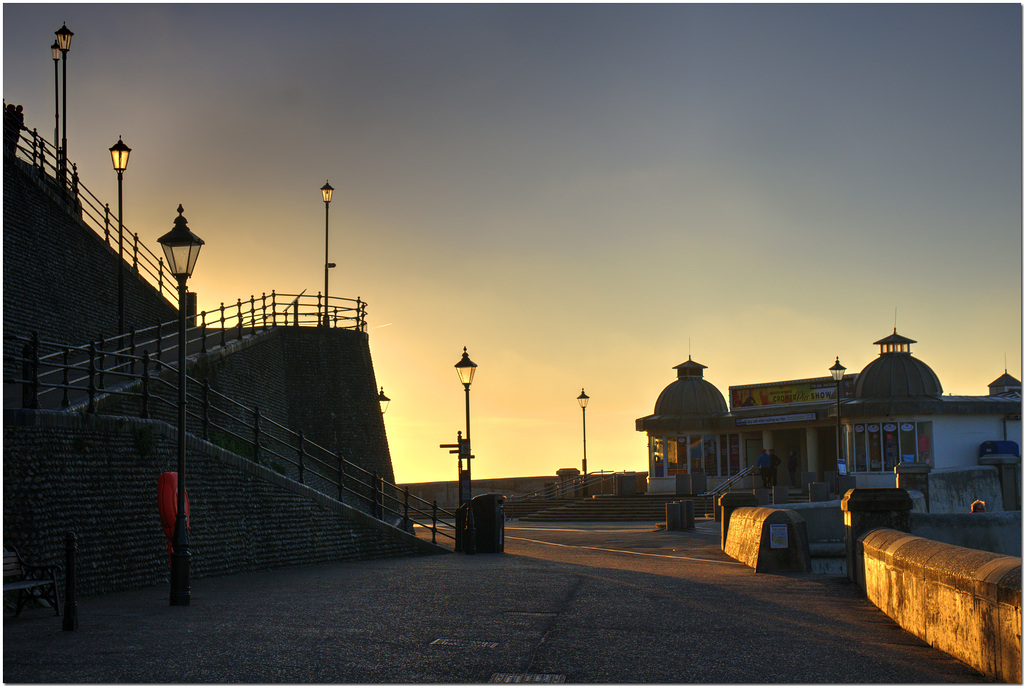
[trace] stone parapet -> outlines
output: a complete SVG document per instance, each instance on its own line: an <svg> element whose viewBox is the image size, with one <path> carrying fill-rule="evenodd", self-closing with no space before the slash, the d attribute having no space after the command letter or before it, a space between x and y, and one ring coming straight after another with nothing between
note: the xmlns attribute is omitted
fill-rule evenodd
<svg viewBox="0 0 1024 686"><path fill-rule="evenodd" d="M1021 558L979 551L924 539L891 529L876 529L863 535L860 541L863 552L864 589L868 599L910 633L994 679L1010 683L1021 683Z"/></svg>

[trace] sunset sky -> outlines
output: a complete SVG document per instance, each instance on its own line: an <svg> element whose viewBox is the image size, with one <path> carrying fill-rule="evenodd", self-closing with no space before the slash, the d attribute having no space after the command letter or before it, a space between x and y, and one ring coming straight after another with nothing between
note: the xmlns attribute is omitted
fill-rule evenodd
<svg viewBox="0 0 1024 686"><path fill-rule="evenodd" d="M1021 7L1015 4L775 5L19 4L3 4L3 96L25 108L27 125L51 139L54 119L53 33L64 23L75 33L68 59L68 150L88 188L115 207L118 189L107 149L121 137L134 150L124 178L124 224L155 251L182 203L190 228L207 242L190 283L205 311L253 294L315 292L323 287L325 180L336 189L331 206L331 294L367 300L370 344L378 382L392 400L385 419L397 481L456 479L455 457L438 448L464 426L464 394L453 366L465 347L479 367L472 390L473 477L543 475L582 464L581 387L592 399L586 413L589 470L646 470L646 437L633 429L690 354L724 395L732 385L826 376L836 356L854 373L879 353L871 343L898 328L951 394L981 395L1004 370L1021 377Z"/></svg>

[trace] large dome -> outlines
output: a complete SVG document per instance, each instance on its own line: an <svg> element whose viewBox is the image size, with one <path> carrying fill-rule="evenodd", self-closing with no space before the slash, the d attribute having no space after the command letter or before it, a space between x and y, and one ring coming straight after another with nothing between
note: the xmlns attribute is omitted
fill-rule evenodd
<svg viewBox="0 0 1024 686"><path fill-rule="evenodd" d="M910 352L910 344L917 342L897 334L894 328L893 334L874 343L881 346L880 356L867 365L857 376L854 396L858 399L898 399L937 398L942 395L942 388L937 376L927 364L913 357Z"/></svg>
<svg viewBox="0 0 1024 686"><path fill-rule="evenodd" d="M695 362L691 359L673 368L678 371L678 379L667 386L659 396L655 405L654 416L675 416L694 415L707 416L727 412L727 405L723 395L716 387L702 377L705 366Z"/></svg>

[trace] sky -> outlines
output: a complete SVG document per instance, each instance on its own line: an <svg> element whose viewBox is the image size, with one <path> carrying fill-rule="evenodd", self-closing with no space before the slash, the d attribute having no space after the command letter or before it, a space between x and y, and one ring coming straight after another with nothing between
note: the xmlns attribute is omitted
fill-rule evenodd
<svg viewBox="0 0 1024 686"><path fill-rule="evenodd" d="M634 429L688 356L708 367L704 376L727 396L729 386L825 376L837 356L854 373L877 357L875 341L897 330L918 342L911 351L936 372L946 393L981 396L1004 369L1021 378L1021 6L1012 4L287 4L3 4L3 96L25 108L27 125L52 138L55 76L49 47L63 22L75 33L67 63L68 153L87 187L114 207L118 192L108 150L121 137L133 151L124 178L124 223L155 252L182 204L191 229L207 242L189 284L204 311L263 293L315 293L323 287L325 180L335 188L330 208L330 295L365 299L376 380L392 400L384 419L398 483L456 479L456 457L437 447L464 428L464 392L454 368L465 348L479 366L471 390L473 478L552 475L563 466L581 468L583 429L577 395L587 390L586 443L589 470L647 470L646 436Z"/></svg>

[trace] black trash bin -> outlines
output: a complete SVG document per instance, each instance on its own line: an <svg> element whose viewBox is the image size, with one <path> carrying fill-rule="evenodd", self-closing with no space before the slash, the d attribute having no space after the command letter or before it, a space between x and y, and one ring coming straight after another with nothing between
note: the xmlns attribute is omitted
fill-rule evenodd
<svg viewBox="0 0 1024 686"><path fill-rule="evenodd" d="M475 526L476 552L483 553L504 553L504 506L505 496L500 494L483 494L473 498L469 504L472 508Z"/></svg>

